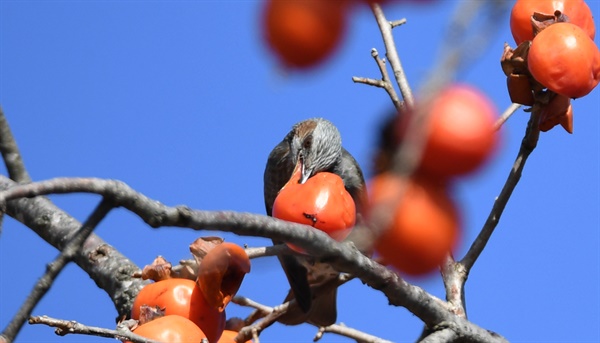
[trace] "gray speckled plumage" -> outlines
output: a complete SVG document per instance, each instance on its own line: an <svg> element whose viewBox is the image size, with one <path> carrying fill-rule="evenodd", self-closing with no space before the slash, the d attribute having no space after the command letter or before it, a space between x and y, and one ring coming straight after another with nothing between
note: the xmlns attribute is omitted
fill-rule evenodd
<svg viewBox="0 0 600 343"><path fill-rule="evenodd" d="M308 178L317 173L325 171L335 173L341 177L347 190L354 199L357 210L357 222L366 200L366 192L363 174L356 160L342 146L341 136L337 128L328 120L321 118L313 118L295 124L285 138L270 152L264 174L264 198L267 215L272 215L272 207L279 191L290 179L295 167L300 159L302 166L302 173L301 182L305 182ZM322 271L316 271L313 262L289 255L279 257L293 292L287 298L295 297L301 311L292 312L281 319L282 323L292 325L307 321L324 326L332 324L336 321L336 307L337 287L330 286L334 281L332 277L319 281L318 285L314 285L315 277Z"/></svg>

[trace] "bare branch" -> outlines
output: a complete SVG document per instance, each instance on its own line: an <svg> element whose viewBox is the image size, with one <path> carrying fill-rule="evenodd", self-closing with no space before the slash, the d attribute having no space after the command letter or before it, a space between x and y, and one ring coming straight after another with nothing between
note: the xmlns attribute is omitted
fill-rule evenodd
<svg viewBox="0 0 600 343"><path fill-rule="evenodd" d="M320 327L316 335L313 340L315 343L323 337L324 333L333 333L353 339L361 343L391 343L391 341L386 340L363 332L346 326L342 324L335 324L325 327Z"/></svg>
<svg viewBox="0 0 600 343"><path fill-rule="evenodd" d="M27 183L32 181L25 167L19 150L7 120L1 107L0 108L0 152L2 155L4 161L10 178L19 183Z"/></svg>
<svg viewBox="0 0 600 343"><path fill-rule="evenodd" d="M453 313L460 317L467 318L465 302L465 296L464 287L467 277L467 272L462 264L456 262L452 256L448 255L441 267L441 271L446 293L446 299Z"/></svg>
<svg viewBox="0 0 600 343"><path fill-rule="evenodd" d="M1 335L6 342L10 342L14 341L21 328L29 317L35 307L52 286L55 279L69 262L71 262L76 255L81 249L83 243L114 206L109 201L103 200L95 209L82 226L69 241L56 259L47 266L46 272L38 281L22 306L5 329Z"/></svg>
<svg viewBox="0 0 600 343"><path fill-rule="evenodd" d="M520 179L526 162L528 157L535 148L539 138L540 107L535 104L523 139L517 156L506 182L503 187L499 195L496 199L489 215L481 231L460 263L464 265L468 275L468 273L485 247L498 223L505 207L512 193Z"/></svg>
<svg viewBox="0 0 600 343"><path fill-rule="evenodd" d="M494 130L499 130L502 126L522 105L516 103L512 103L501 115L494 125Z"/></svg>
<svg viewBox="0 0 600 343"><path fill-rule="evenodd" d="M382 88L387 92L394 106L398 110L400 110L402 106L402 102L398 97L395 90L393 85L390 80L386 65L385 60L381 59L377 50L374 47L371 51L371 55L374 59L379 69L382 79L380 80L370 79L372 78L354 77L352 78L353 82L358 83L362 83Z"/></svg>
<svg viewBox="0 0 600 343"><path fill-rule="evenodd" d="M244 342L250 339L254 339L259 336L262 331L276 322L280 316L287 312L290 303L295 301L286 302L273 308L258 303L250 299L243 297L236 297L234 299L235 303L245 306L249 306L257 309L261 315L261 319L259 322L248 325L239 330L236 341L240 342Z"/></svg>
<svg viewBox="0 0 600 343"><path fill-rule="evenodd" d="M414 104L414 99L398 54L394 41L392 30L393 26L398 26L387 20L379 4L373 3L371 7L376 20L379 27L386 50L386 56L394 73L395 78L405 103L407 107L412 108Z"/></svg>
<svg viewBox="0 0 600 343"><path fill-rule="evenodd" d="M146 281L130 277L140 268L99 237L92 233L84 243L81 250L75 255L74 262L86 272L99 288L103 289L110 297L120 315L128 314L135 297ZM39 197L32 199L18 199L6 202L6 213L28 227L44 240L59 250L63 250L69 237L73 236L81 227L81 223L63 211L46 198ZM13 181L0 174L0 190L5 190L14 187L20 187Z"/></svg>
<svg viewBox="0 0 600 343"><path fill-rule="evenodd" d="M29 324L41 324L53 327L56 327L55 334L62 336L69 334L80 334L117 339L118 340L127 340L136 343L161 343L157 341L143 337L127 330L114 330L84 325L77 322L52 318L47 316L36 316L29 319Z"/></svg>
<svg viewBox="0 0 600 343"><path fill-rule="evenodd" d="M382 88L386 88L386 83L383 81L369 78L361 77L352 77L353 82L358 83L362 83L368 85L377 87Z"/></svg>
<svg viewBox="0 0 600 343"><path fill-rule="evenodd" d="M361 342L368 342L389 343L389 341L380 338L343 325L334 324L326 327L320 327L313 341L318 341L326 332L333 333L348 337ZM242 306L246 306L254 308L263 313L267 314L266 317L267 319L271 313L276 312L278 316L283 311L291 304L285 303L274 308L261 304L245 297L237 296L233 300L234 303ZM252 332L252 330L257 329L253 326L248 326L242 330L238 336L243 341L249 339L248 332ZM269 326L271 323L269 318Z"/></svg>
<svg viewBox="0 0 600 343"><path fill-rule="evenodd" d="M12 199L16 197L30 197L54 193L64 193L83 192L99 194L136 214L152 227L184 227L196 230L216 230L235 233L239 235L264 237L293 243L318 259L329 261L336 270L354 275L373 288L380 290L387 296L390 304L405 307L431 327L441 322L457 322L458 327L467 327L474 333L485 337L487 331L467 322L451 313L444 301L431 295L421 288L408 283L393 272L360 253L351 243L341 243L337 242L324 233L309 226L285 221L262 215L229 211L204 211L194 210L184 206L168 207L135 191L120 181L89 178L59 178L51 180L16 186L0 193L0 199Z"/></svg>
<svg viewBox="0 0 600 343"><path fill-rule="evenodd" d="M398 26L400 26L406 24L407 21L406 18L403 18L398 20L392 21L390 23L391 27L394 28Z"/></svg>
<svg viewBox="0 0 600 343"><path fill-rule="evenodd" d="M240 306L250 307L260 311L266 314L272 312L273 308L266 305L264 305L244 296L236 295L232 300L232 302Z"/></svg>

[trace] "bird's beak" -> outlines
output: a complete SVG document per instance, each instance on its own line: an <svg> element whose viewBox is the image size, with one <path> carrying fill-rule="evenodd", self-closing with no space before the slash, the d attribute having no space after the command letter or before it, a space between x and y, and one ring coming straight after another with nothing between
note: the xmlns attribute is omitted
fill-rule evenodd
<svg viewBox="0 0 600 343"><path fill-rule="evenodd" d="M306 164L302 163L301 168L301 173L300 182L298 183L302 184L306 182L311 175L312 174L312 170L306 168Z"/></svg>
<svg viewBox="0 0 600 343"><path fill-rule="evenodd" d="M301 173L299 182L300 184L304 184L312 174L312 170L307 168L304 159L303 153L301 152L298 157L297 163L295 169L297 170L299 167Z"/></svg>

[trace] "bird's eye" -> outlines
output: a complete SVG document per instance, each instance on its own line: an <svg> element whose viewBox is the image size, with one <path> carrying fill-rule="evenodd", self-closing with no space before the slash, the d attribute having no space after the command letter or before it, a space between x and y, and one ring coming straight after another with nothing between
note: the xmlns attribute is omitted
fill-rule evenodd
<svg viewBox="0 0 600 343"><path fill-rule="evenodd" d="M311 148L312 144L312 137L310 136L306 138L303 143L303 149L308 150Z"/></svg>

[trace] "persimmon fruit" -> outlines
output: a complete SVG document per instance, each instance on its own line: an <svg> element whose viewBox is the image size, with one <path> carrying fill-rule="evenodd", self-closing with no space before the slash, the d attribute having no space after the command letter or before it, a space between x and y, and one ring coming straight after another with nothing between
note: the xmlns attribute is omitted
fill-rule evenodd
<svg viewBox="0 0 600 343"><path fill-rule="evenodd" d="M307 68L316 66L332 55L339 46L346 31L347 21L347 9L350 1L297 0L268 0L265 4L262 22L263 35L268 45L286 68Z"/></svg>
<svg viewBox="0 0 600 343"><path fill-rule="evenodd" d="M219 343L236 343L234 339L238 334L238 332L237 331L229 330L225 329L227 330L224 330L222 335L218 342ZM244 343L250 343L253 341L249 340Z"/></svg>
<svg viewBox="0 0 600 343"><path fill-rule="evenodd" d="M148 284L142 288L135 300L132 308L131 317L134 319L139 319L140 313L140 307L143 305L164 309L164 316L175 315L187 318L197 325L205 334L210 342L217 342L225 326L226 318L225 311L221 311L209 305L198 285L192 280L180 278L172 278Z"/></svg>
<svg viewBox="0 0 600 343"><path fill-rule="evenodd" d="M512 8L510 18L510 24L511 32L516 43L518 45L524 41L533 40L533 30L531 20L531 16L536 12L550 15L554 14L557 10L568 17L569 22L578 26L593 40L595 36L595 26L590 8L583 0L517 0Z"/></svg>
<svg viewBox="0 0 600 343"><path fill-rule="evenodd" d="M273 205L273 217L288 221L309 225L326 233L335 240L342 241L348 236L356 221L356 209L354 201L344 186L343 180L338 175L327 172L321 172L312 176L303 184L299 183L300 179L300 172L298 167L292 177L280 191ZM293 249L300 251L297 247L287 244Z"/></svg>
<svg viewBox="0 0 600 343"><path fill-rule="evenodd" d="M190 320L184 317L176 315L166 315L168 316L159 317L143 324L133 330L134 333L150 339L167 343L178 343L199 342L206 337L203 331L194 323ZM126 343L130 343L128 340Z"/></svg>
<svg viewBox="0 0 600 343"><path fill-rule="evenodd" d="M444 179L471 173L478 169L491 158L499 143L499 133L494 130L494 124L498 117L497 110L491 101L481 92L473 87L461 84L454 84L443 90L434 98L428 108L428 120L425 126L426 139L419 167L420 172ZM399 121L399 137L405 136L406 125L405 120L410 118L410 112L404 119Z"/></svg>
<svg viewBox="0 0 600 343"><path fill-rule="evenodd" d="M550 25L540 32L533 40L528 55L528 67L531 74L539 83L556 93L573 98L577 98L587 95L600 83L600 52L595 44L579 26L570 23L562 22Z"/></svg>
<svg viewBox="0 0 600 343"><path fill-rule="evenodd" d="M386 263L390 264L401 272L415 276L427 274L437 269L443 261L446 255L452 252L458 241L460 230L460 215L444 184L435 183L431 180L422 177L412 178L405 180L397 176L385 173L377 176L371 181L372 207L393 201L397 201L389 225L375 240L375 249L383 258ZM396 194L400 189L404 189L401 194Z"/></svg>

